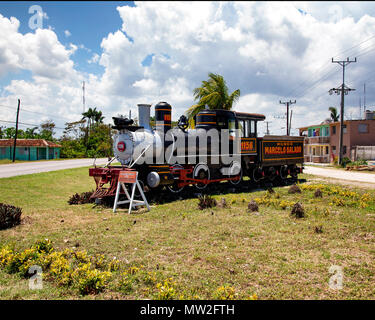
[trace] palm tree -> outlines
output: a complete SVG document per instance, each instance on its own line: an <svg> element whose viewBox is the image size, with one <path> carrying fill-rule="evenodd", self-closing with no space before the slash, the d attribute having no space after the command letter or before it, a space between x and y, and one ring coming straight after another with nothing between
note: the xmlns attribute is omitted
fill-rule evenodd
<svg viewBox="0 0 375 320"><path fill-rule="evenodd" d="M339 114L337 113L337 109L334 107L329 107L329 109L328 109L331 113L330 115L333 122L337 122L339 119Z"/></svg>
<svg viewBox="0 0 375 320"><path fill-rule="evenodd" d="M103 119L106 118L102 115L102 111L95 111L94 117L94 121L98 124L99 123L103 123Z"/></svg>
<svg viewBox="0 0 375 320"><path fill-rule="evenodd" d="M88 120L87 127L89 127L91 130L92 124L93 120L94 121L96 113L97 113L96 108L96 106L93 110L91 107L86 112L82 113L83 117L82 120L86 119Z"/></svg>
<svg viewBox="0 0 375 320"><path fill-rule="evenodd" d="M220 109L231 110L235 102L239 100L240 94L240 90L238 89L234 91L230 94L228 92L228 88L224 79L223 76L209 72L208 77L209 77L208 81L202 81L201 87L196 88L193 90L194 98L198 103L190 107L187 111L187 116L191 125L193 124L193 117L199 112L204 109L207 104L209 109Z"/></svg>
<svg viewBox="0 0 375 320"><path fill-rule="evenodd" d="M25 138L28 139L34 139L36 135L35 129L36 130L39 128L37 127L33 127L31 128L27 128L25 132Z"/></svg>

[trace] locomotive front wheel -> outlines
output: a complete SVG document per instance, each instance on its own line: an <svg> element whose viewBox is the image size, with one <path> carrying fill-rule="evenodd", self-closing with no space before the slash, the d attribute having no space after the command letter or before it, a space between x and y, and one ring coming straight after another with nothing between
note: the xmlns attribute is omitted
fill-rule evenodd
<svg viewBox="0 0 375 320"><path fill-rule="evenodd" d="M185 187L184 186L179 188L176 181L171 185L168 185L167 187L169 191L176 194L181 192ZM184 167L178 164L177 164L173 166L174 171L175 170L182 170L183 168ZM178 177L177 175L176 177Z"/></svg>

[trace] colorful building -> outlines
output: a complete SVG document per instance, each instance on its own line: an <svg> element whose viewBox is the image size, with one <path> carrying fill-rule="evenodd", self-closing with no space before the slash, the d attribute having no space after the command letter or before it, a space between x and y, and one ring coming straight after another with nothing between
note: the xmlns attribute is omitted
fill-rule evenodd
<svg viewBox="0 0 375 320"><path fill-rule="evenodd" d="M61 145L42 139L17 139L16 150L16 154L15 156L16 160L30 161L41 160L60 159L60 151ZM0 159L13 159L13 153L14 139L0 139Z"/></svg>
<svg viewBox="0 0 375 320"><path fill-rule="evenodd" d="M319 125L315 125L307 127L299 128L300 136L305 135L304 148L305 157L304 161L307 162L325 163L329 163L330 161L331 148L330 147L330 122L326 121Z"/></svg>
<svg viewBox="0 0 375 320"><path fill-rule="evenodd" d="M319 125L315 125L299 128L300 136L305 136L304 146L305 158L305 162L326 163L332 162L339 154L340 122L331 122L327 120ZM365 146L375 146L375 119L349 120L344 121L343 140L343 157L347 157L353 160L357 160L357 148Z"/></svg>

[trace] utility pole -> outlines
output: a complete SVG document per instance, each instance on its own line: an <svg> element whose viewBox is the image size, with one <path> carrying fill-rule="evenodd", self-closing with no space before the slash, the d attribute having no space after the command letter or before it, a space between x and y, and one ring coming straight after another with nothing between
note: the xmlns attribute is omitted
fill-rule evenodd
<svg viewBox="0 0 375 320"><path fill-rule="evenodd" d="M333 88L329 90L329 94L331 95L334 93L338 94L337 95L341 94L341 100L340 121L340 127L339 148L339 164L342 164L343 154L343 144L344 112L344 95L347 95L349 91L354 91L355 89L348 88L345 84L345 66L353 62L357 62L357 59L353 60L348 60L350 59L339 61L335 61L332 57L332 63L337 63L342 66L343 73L342 76L343 77L342 84L341 86L337 88Z"/></svg>
<svg viewBox="0 0 375 320"><path fill-rule="evenodd" d="M269 121L265 121L267 127L266 131L266 135L267 135L271 134L269 132L269 123L272 123Z"/></svg>
<svg viewBox="0 0 375 320"><path fill-rule="evenodd" d="M16 148L17 137L18 131L18 121L19 117L20 103L20 99L18 99L17 115L16 120L16 129L14 143L13 154L13 158L12 162L15 162Z"/></svg>
<svg viewBox="0 0 375 320"><path fill-rule="evenodd" d="M286 117L287 121L286 126L286 135L289 135L289 107L291 104L295 104L296 102L296 100L295 100L292 102L291 100L283 102L280 99L279 103L281 104L285 104L287 108L287 112Z"/></svg>
<svg viewBox="0 0 375 320"><path fill-rule="evenodd" d="M291 110L291 113L289 123L289 131L288 135L290 135L291 128L292 126L291 127L292 120L292 116L293 110Z"/></svg>
<svg viewBox="0 0 375 320"><path fill-rule="evenodd" d="M366 86L364 82L364 107L363 117L364 119L364 115L366 110Z"/></svg>

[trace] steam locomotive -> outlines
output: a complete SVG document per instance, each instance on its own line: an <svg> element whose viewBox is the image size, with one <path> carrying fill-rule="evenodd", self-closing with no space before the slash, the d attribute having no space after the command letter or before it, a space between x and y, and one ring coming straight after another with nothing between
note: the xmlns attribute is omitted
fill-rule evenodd
<svg viewBox="0 0 375 320"><path fill-rule="evenodd" d="M285 180L289 177L296 179L303 169L304 152L303 147L303 137L293 136L275 136L267 135L263 137L257 137L257 126L259 121L265 120L265 116L261 114L238 112L226 110L203 110L194 117L195 129L188 129L187 117L181 116L176 127L172 128L172 106L166 102L159 102L155 107L155 128L150 127L150 113L151 105L145 104L138 104L138 125L131 119L120 117L113 117L114 124L112 128L118 130L113 139L114 160L119 161L120 165L114 166L109 163L103 167L89 168L89 175L94 177L97 188L91 198L101 198L115 195L119 173L126 168L138 171L138 179L145 191L167 188L171 193L180 193L186 186L193 185L199 190L204 190L209 185L226 182L235 187L241 184L245 176L249 177L248 181L256 183L263 181Z"/></svg>

